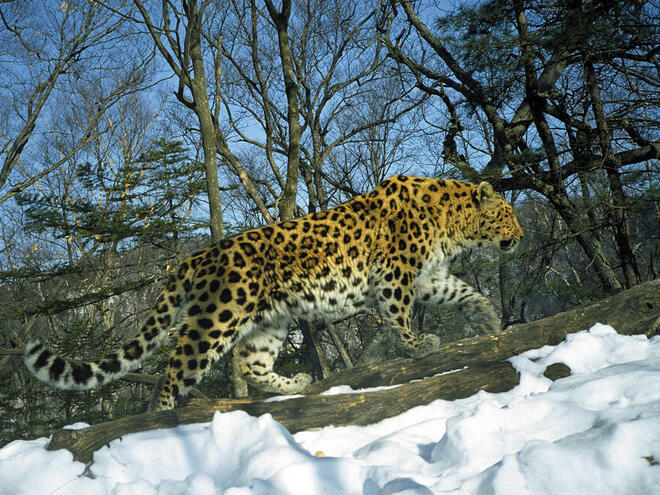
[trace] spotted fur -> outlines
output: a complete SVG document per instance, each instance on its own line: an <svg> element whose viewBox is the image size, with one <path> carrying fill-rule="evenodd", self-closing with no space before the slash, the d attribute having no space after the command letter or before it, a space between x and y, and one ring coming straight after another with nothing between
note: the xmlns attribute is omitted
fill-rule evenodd
<svg viewBox="0 0 660 495"><path fill-rule="evenodd" d="M458 306L482 332L492 333L500 330L500 321L490 301L447 271L450 259L465 248L492 244L507 252L513 250L523 234L511 206L492 190L492 186L484 181L478 185L451 180L399 176L383 181L376 189L327 211L253 229L224 240L188 257L171 276L137 338L97 362L80 362L58 355L36 340L27 344L24 357L27 367L38 379L61 389L88 389L117 380L152 354L172 328L178 335L156 408L169 409L196 384L217 358L235 346L242 374L248 382L264 390L279 393L300 393L312 380L302 373L290 378L274 373L273 366L293 317L330 321L353 315L367 305L376 306L397 335L406 354L420 358L439 348L438 338L432 334L415 335L411 329L412 302Z"/></svg>

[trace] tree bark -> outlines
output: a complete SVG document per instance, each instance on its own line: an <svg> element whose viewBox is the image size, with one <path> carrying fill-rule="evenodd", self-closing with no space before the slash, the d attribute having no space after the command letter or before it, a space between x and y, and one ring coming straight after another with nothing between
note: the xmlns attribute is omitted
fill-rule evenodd
<svg viewBox="0 0 660 495"><path fill-rule="evenodd" d="M333 374L332 369L322 348L319 336L319 332L315 323L299 318L298 323L303 336L303 347L305 351L300 361L301 364L307 367L311 367L312 375L315 379L323 379L327 378Z"/></svg>
<svg viewBox="0 0 660 495"><path fill-rule="evenodd" d="M200 133L204 155L204 162L209 208L211 237L213 242L217 242L224 238L224 227L222 215L222 208L218 177L218 166L216 153L215 132L215 126L208 98L207 81L201 45L201 36L203 12L203 7L198 10L196 1L189 1L186 13L188 24L186 35L187 46L185 47L192 62L193 72L189 85L193 98L193 108L200 125Z"/></svg>
<svg viewBox="0 0 660 495"><path fill-rule="evenodd" d="M599 136L599 145L604 162L604 168L607 173L613 205L608 208L612 222L611 223L624 276L626 289L639 283L641 279L632 245L629 221L629 209L626 199L620 173L621 165L613 148L609 128L603 107L603 103L601 99L594 66L590 59L584 56L584 67L587 86L590 96L591 103Z"/></svg>
<svg viewBox="0 0 660 495"><path fill-rule="evenodd" d="M235 398L243 398L248 396L249 392L248 385L241 375L240 368L240 362L238 358L232 352L231 365L232 374L233 396ZM153 410L154 408L150 406L149 410Z"/></svg>
<svg viewBox="0 0 660 495"><path fill-rule="evenodd" d="M289 42L288 28L291 11L291 0L283 0L281 12L278 12L272 0L265 1L270 16L277 30L279 49L287 100L287 119L289 136L287 150L287 170L286 181L279 206L280 214L280 220L290 220L294 215L296 201L300 155L300 144L302 131L299 120L299 113L298 90Z"/></svg>
<svg viewBox="0 0 660 495"><path fill-rule="evenodd" d="M270 414L293 433L329 425L367 425L404 412L413 407L424 405L438 399L452 400L468 397L480 390L496 393L509 390L518 384L518 374L508 362L481 364L458 372L429 378L400 386L393 389L371 392L330 395L311 395L272 402L253 399L192 399L188 405L174 410L151 412L127 417L77 430L60 429L54 432L47 449L54 450L65 448L73 453L74 459L86 463L92 463L94 451L125 434L211 421L215 412L242 410L254 416Z"/></svg>
<svg viewBox="0 0 660 495"><path fill-rule="evenodd" d="M330 336L341 359L346 369L347 368L352 368L353 364L351 359L342 341L337 332L336 328L333 323L328 322L330 323L326 323L325 329Z"/></svg>
<svg viewBox="0 0 660 495"><path fill-rule="evenodd" d="M331 425L368 424L396 415L415 406L427 404L437 399L453 400L470 396L482 389L494 393L509 390L518 384L518 375L506 359L527 350L561 342L566 334L584 329L597 322L611 324L620 334L643 334L650 336L660 333L660 279L643 284L584 308L580 308L534 322L513 327L499 334L479 337L445 345L437 352L423 359L396 359L385 363L349 369L309 386L304 397L274 402L252 399L233 400L223 399L192 399L187 406L168 411L150 412L88 427L80 430L56 430L47 449L68 448L76 459L88 463L92 461L94 451L125 434L211 420L215 411L243 410L253 415L271 414L292 432ZM404 384L395 388L381 391L325 396L317 393L337 384L348 384L353 387ZM565 366L554 366L546 371L546 376L554 378L566 376L568 372Z"/></svg>

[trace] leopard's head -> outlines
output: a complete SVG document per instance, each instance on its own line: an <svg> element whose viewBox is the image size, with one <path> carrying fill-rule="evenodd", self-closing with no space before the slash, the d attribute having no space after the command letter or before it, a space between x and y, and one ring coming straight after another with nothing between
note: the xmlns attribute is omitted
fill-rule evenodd
<svg viewBox="0 0 660 495"><path fill-rule="evenodd" d="M502 252L512 252L517 246L522 237L523 233L512 206L493 190L492 185L484 181L477 186L476 193L476 213L474 221L479 223L476 227L476 236L480 243L486 245L496 245Z"/></svg>

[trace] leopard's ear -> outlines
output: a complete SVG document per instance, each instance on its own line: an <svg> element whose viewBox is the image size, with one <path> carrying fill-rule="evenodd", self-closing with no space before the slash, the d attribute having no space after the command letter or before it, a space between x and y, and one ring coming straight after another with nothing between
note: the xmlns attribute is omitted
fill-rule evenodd
<svg viewBox="0 0 660 495"><path fill-rule="evenodd" d="M498 196L494 190L491 184L483 180L477 187L476 198L478 208L486 208L494 206L497 202Z"/></svg>

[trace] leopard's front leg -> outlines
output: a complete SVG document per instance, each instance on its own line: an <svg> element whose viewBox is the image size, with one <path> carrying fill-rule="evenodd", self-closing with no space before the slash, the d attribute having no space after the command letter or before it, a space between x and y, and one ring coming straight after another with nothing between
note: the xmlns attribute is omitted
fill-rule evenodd
<svg viewBox="0 0 660 495"><path fill-rule="evenodd" d="M416 358L425 357L438 349L440 345L440 339L434 334L424 334L418 335L413 332L411 326L411 317L414 294L411 286L407 284L397 286L396 284L386 284L380 289L378 299L381 312L389 325L396 333L403 350L410 356ZM409 280L408 273L401 277L402 281Z"/></svg>
<svg viewBox="0 0 660 495"><path fill-rule="evenodd" d="M415 299L419 302L426 304L439 304L449 306L456 306L468 319L475 328L479 334L493 334L501 331L500 319L492 303L473 288L458 278L450 274L444 274L440 276L432 276L416 282L415 291Z"/></svg>

